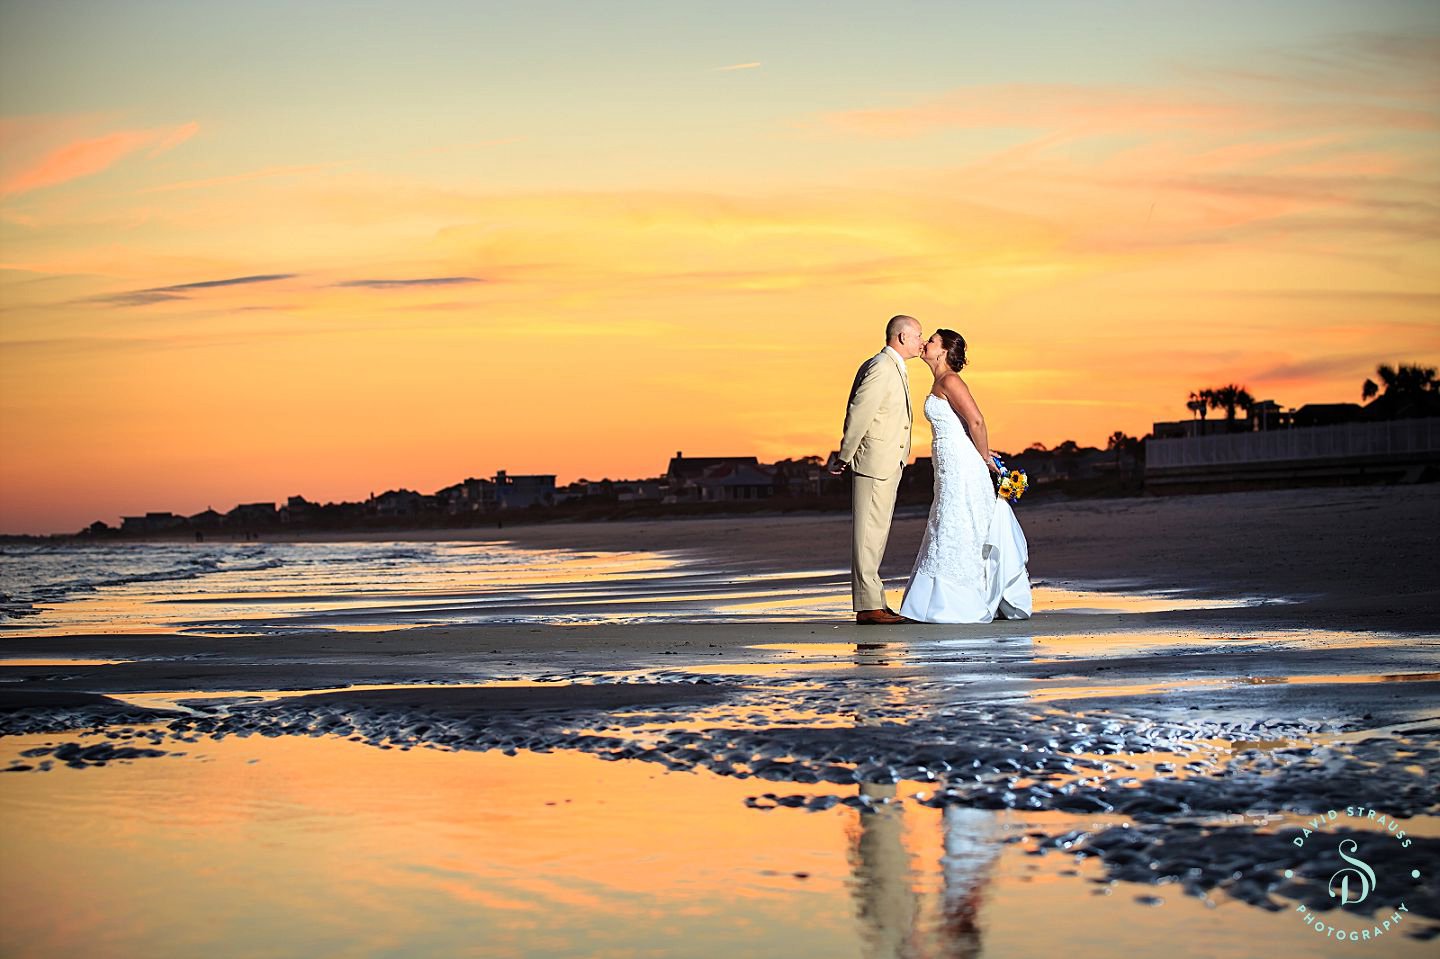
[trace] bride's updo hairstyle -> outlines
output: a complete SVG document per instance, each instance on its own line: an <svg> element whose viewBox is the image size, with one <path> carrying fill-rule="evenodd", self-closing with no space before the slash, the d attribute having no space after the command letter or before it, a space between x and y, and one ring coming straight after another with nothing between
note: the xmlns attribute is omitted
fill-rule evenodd
<svg viewBox="0 0 1440 959"><path fill-rule="evenodd" d="M946 357L949 368L958 373L966 364L966 341L960 334L952 330L940 329L936 331L946 351Z"/></svg>

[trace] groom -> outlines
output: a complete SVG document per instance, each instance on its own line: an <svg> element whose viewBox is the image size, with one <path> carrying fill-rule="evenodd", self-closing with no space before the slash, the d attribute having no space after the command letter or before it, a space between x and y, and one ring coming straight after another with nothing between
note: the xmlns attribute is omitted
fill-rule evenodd
<svg viewBox="0 0 1440 959"><path fill-rule="evenodd" d="M861 366L852 385L840 448L830 465L831 473L841 475L848 466L853 472L852 595L857 624L886 625L908 622L886 607L879 568L887 542L901 473L910 453L912 415L905 362L920 355L923 340L920 324L913 317L898 314L887 322L885 348Z"/></svg>

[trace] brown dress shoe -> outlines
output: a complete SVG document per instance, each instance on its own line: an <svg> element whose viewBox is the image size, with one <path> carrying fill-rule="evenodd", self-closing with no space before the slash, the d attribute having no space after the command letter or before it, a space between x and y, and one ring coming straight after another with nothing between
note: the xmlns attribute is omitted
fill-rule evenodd
<svg viewBox="0 0 1440 959"><path fill-rule="evenodd" d="M856 612L856 623L862 625L892 625L907 622L905 618L885 609L876 609Z"/></svg>

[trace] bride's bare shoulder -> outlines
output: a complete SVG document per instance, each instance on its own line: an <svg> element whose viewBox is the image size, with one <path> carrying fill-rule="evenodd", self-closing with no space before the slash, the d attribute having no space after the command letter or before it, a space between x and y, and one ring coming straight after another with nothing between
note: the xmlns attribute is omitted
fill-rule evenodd
<svg viewBox="0 0 1440 959"><path fill-rule="evenodd" d="M968 388L959 374L952 371L944 374L938 381L937 386L945 393L949 395L958 395L964 392L968 392Z"/></svg>

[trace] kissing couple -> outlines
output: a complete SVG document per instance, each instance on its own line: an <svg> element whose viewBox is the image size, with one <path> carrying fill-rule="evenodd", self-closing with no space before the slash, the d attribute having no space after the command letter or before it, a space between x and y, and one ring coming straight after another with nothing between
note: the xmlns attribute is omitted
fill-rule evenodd
<svg viewBox="0 0 1440 959"><path fill-rule="evenodd" d="M1027 570L1028 546L1009 501L999 496L991 474L1000 472L991 451L985 421L960 372L966 365L966 342L959 333L942 328L926 339L916 318L901 314L887 321L885 349L861 365L851 389L840 447L828 466L831 474L853 473L852 594L857 624L888 625L909 622L938 623L989 623L996 618L1027 619L1033 606ZM910 452L913 419L906 362L918 356L930 369L934 380L922 407L933 432L934 493L923 540L898 613L887 608L879 568L889 535L900 478Z"/></svg>

